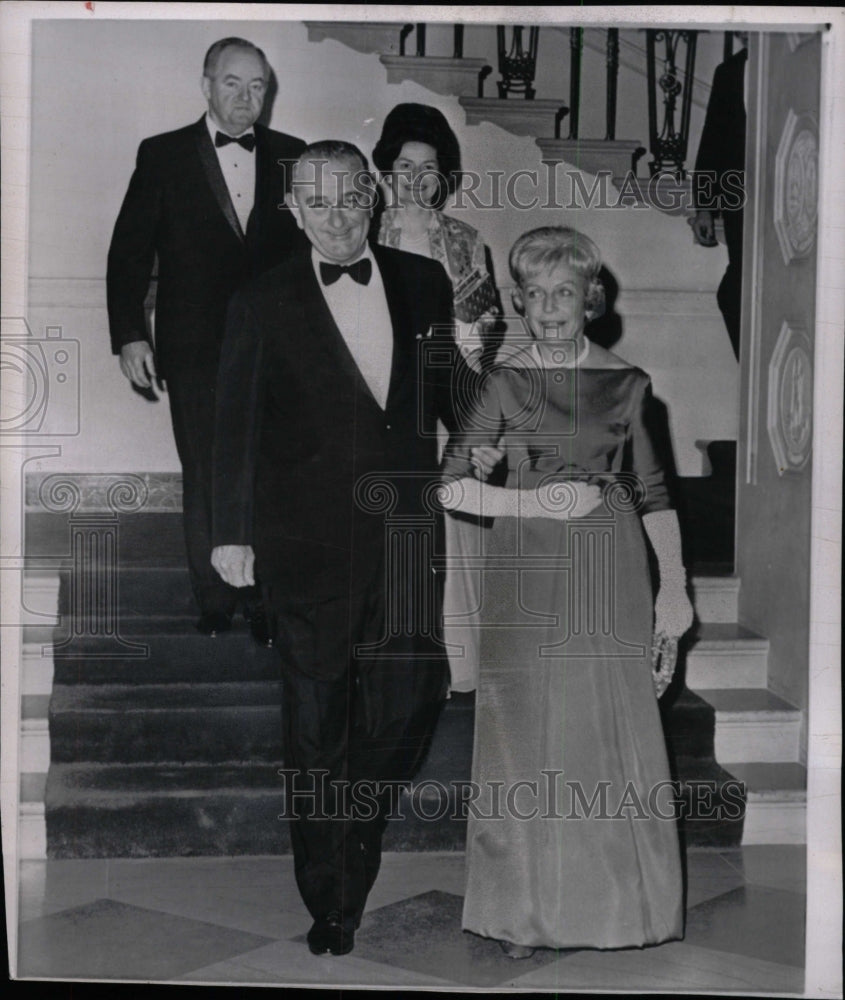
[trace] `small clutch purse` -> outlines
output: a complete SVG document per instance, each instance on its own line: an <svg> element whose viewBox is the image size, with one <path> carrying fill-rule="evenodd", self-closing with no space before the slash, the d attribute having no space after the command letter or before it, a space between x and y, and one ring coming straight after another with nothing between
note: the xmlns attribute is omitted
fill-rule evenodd
<svg viewBox="0 0 845 1000"><path fill-rule="evenodd" d="M671 683L673 678L677 660L678 642L676 638L672 638L664 634L655 634L653 638L652 651L652 673L656 696L660 698L665 692Z"/></svg>

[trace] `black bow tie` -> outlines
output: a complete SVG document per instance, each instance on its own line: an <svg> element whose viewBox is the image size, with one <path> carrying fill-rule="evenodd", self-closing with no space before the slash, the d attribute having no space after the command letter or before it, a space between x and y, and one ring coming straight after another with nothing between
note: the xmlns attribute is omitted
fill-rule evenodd
<svg viewBox="0 0 845 1000"><path fill-rule="evenodd" d="M342 265L324 262L320 262L320 272L323 285L328 286L339 280L342 274L347 273L355 281L364 285L369 283L372 272L372 261L368 258L363 258L349 265Z"/></svg>
<svg viewBox="0 0 845 1000"><path fill-rule="evenodd" d="M235 137L226 134L219 131L217 131L215 139L215 146L219 148L227 145L231 143L236 143L243 147L246 151L253 152L256 142L255 135L251 133Z"/></svg>

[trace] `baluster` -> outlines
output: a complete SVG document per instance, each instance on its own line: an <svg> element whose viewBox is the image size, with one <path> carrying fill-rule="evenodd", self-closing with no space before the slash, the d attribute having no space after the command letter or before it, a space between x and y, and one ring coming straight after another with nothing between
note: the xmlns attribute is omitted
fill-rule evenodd
<svg viewBox="0 0 845 1000"><path fill-rule="evenodd" d="M571 57L570 66L570 123L569 140L577 139L579 130L580 104L581 61L583 42L583 28L570 28L570 53Z"/></svg>
<svg viewBox="0 0 845 1000"><path fill-rule="evenodd" d="M497 26L499 69L502 79L498 84L499 95L500 99L505 99L512 93L522 93L526 99L533 99L536 93L532 85L536 72L536 64L539 28L530 26L528 50L524 50L522 44L522 26L514 24L510 51L506 47L505 26Z"/></svg>
<svg viewBox="0 0 845 1000"><path fill-rule="evenodd" d="M723 61L728 59L733 53L733 44L734 32L725 31L724 38Z"/></svg>
<svg viewBox="0 0 845 1000"><path fill-rule="evenodd" d="M424 57L426 53L426 25L419 23L416 27L416 53L417 57Z"/></svg>
<svg viewBox="0 0 845 1000"><path fill-rule="evenodd" d="M619 54L618 29L607 29L607 84L606 91L607 95L606 108L606 140L615 140Z"/></svg>
<svg viewBox="0 0 845 1000"><path fill-rule="evenodd" d="M683 32L686 43L686 56L684 74L684 86L681 122L677 153L678 178L682 178L686 176L685 165L687 153L690 123L691 102L694 76L694 71L697 37L697 31Z"/></svg>
<svg viewBox="0 0 845 1000"><path fill-rule="evenodd" d="M697 32L649 29L647 33L647 51L649 127L651 151L654 158L649 165L652 175L663 173L673 173L679 180L684 178L686 173L684 166L687 150L692 89ZM679 79L676 65L677 47L680 40L686 44L686 55L683 86ZM666 47L662 73L657 77L655 44L662 41ZM657 91L658 85L663 93L663 123L659 127L657 117ZM677 98L683 92L680 129L675 129L675 117Z"/></svg>
<svg viewBox="0 0 845 1000"><path fill-rule="evenodd" d="M464 25L455 24L454 29L454 48L453 57L457 59L463 58Z"/></svg>
<svg viewBox="0 0 845 1000"><path fill-rule="evenodd" d="M400 56L406 56L406 40L409 34L413 31L414 27L412 23L404 24L400 31L399 46L399 52Z"/></svg>

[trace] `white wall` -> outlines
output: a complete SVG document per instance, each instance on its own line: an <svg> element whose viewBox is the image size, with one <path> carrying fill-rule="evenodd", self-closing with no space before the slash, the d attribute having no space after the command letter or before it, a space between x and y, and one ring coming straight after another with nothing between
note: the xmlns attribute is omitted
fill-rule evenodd
<svg viewBox="0 0 845 1000"><path fill-rule="evenodd" d="M460 137L466 171L535 169L543 182L547 176L533 139L515 137L488 123L468 128L456 99L439 97L412 83L388 86L377 56L357 53L337 42L309 43L302 23L56 21L34 23L34 46L30 260L31 296L29 323L37 337L50 324L80 341L81 434L62 443L62 455L39 463L39 469L78 471L178 471L165 400L154 405L133 394L109 352L103 280L108 243L141 138L195 121L205 109L199 86L202 57L212 41L229 34L251 38L265 50L280 82L270 125L309 140L331 137L353 140L369 155L386 114L399 101L412 100L439 105ZM650 209L482 210L467 207L455 213L479 228L490 246L500 284L507 284L506 251L519 233L540 224L567 223L595 238L621 290L617 306L625 327L617 352L653 372L656 392L669 406L682 473L700 472L695 439L735 436L735 368L713 295L726 262L724 251L696 248L685 222ZM671 308L641 292L670 291ZM620 111L632 90L620 84ZM471 30L467 29L466 55L472 55ZM627 134L620 116L619 136Z"/></svg>

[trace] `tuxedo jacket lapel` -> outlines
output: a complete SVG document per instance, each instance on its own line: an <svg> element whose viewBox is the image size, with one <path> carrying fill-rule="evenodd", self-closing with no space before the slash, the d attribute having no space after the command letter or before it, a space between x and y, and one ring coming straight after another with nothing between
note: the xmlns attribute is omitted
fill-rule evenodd
<svg viewBox="0 0 845 1000"><path fill-rule="evenodd" d="M306 349L315 351L314 365L325 371L328 379L336 378L339 371L343 378L353 383L356 389L370 400L374 406L378 406L339 329L324 297L314 270L310 252L296 256L290 270L291 286L297 290L302 311L302 322L292 327L308 331L310 342ZM289 301L285 298L280 303L280 310L289 309Z"/></svg>
<svg viewBox="0 0 845 1000"><path fill-rule="evenodd" d="M220 208L227 221L240 240L244 241L245 237L230 197L222 171L203 117L196 127L196 138L197 148L204 172Z"/></svg>
<svg viewBox="0 0 845 1000"><path fill-rule="evenodd" d="M393 266L392 259L381 253L381 246L373 246L372 251L382 276L393 332L393 350L390 380L388 394L388 405L402 379L407 376L410 367L412 373L416 355L416 339L411 333L413 310L407 298L407 289L401 275Z"/></svg>

